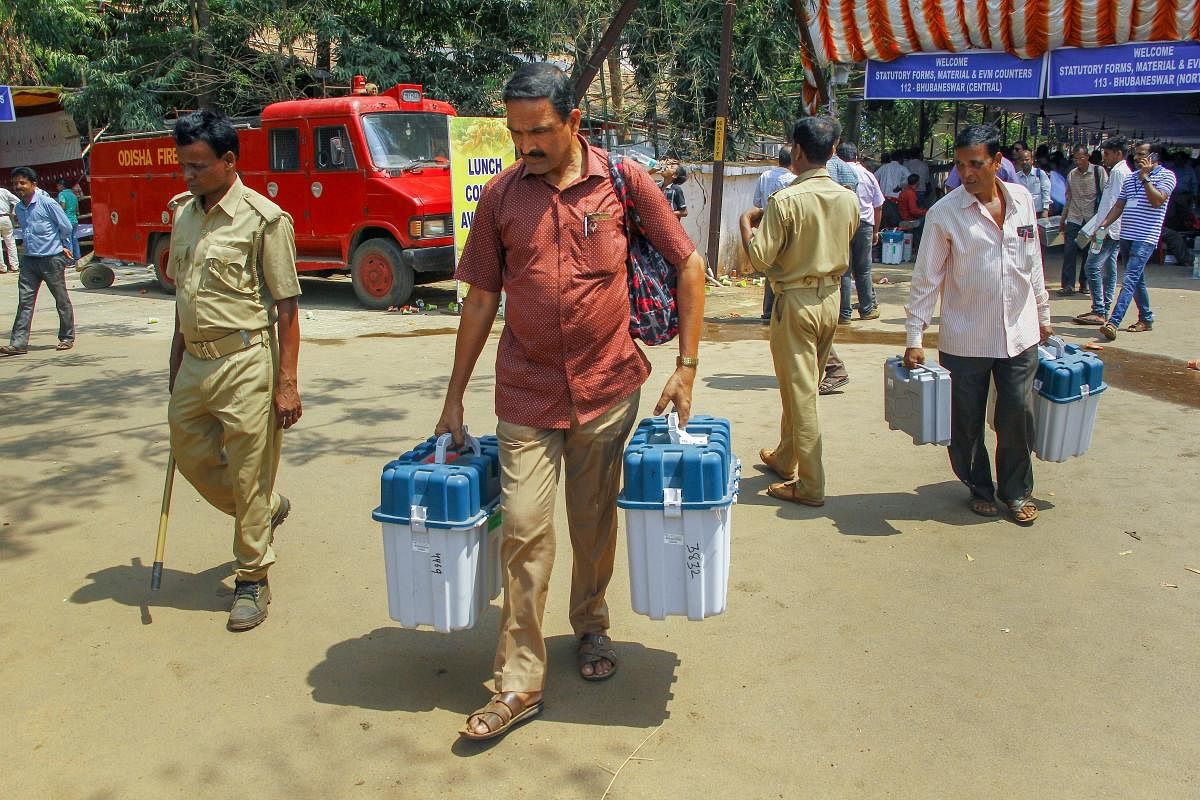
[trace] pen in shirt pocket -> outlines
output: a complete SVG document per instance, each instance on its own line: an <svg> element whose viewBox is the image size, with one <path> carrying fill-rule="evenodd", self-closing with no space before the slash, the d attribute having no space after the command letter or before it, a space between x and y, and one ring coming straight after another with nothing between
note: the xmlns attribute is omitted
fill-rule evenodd
<svg viewBox="0 0 1200 800"><path fill-rule="evenodd" d="M591 212L584 215L583 224L583 232L584 238L588 238L591 234L597 230L599 221L612 219L612 215L606 212Z"/></svg>

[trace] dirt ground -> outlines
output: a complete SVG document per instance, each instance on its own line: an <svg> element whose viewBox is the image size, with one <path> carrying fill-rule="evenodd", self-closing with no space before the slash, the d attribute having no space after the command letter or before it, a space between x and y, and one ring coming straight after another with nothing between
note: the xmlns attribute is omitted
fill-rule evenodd
<svg viewBox="0 0 1200 800"><path fill-rule="evenodd" d="M304 281L303 421L287 435L279 487L295 504L279 535L270 618L252 633L229 634L231 524L177 480L161 592L148 591L166 456L166 369L172 305L142 269L130 267L109 290L73 290L79 345L67 354L53 351L56 317L48 296L38 306L30 355L0 361L0 523L0 718L5 726L0 792L3 798L342 797L736 798L1200 798L1200 635L1200 569L1196 487L1200 481L1200 377L1179 360L1200 356L1196 324L1200 284L1175 267L1151 268L1152 295L1159 321L1152 334L1123 335L1103 353L1115 363L1090 453L1062 464L1035 464L1041 519L1030 529L969 514L941 447L917 447L882 421L882 361L899 351L908 269L887 269L882 318L838 333L852 379L844 393L820 399L830 497L822 510L785 506L769 498L756 450L776 442L779 402L754 288L724 288L711 294L694 410L729 417L745 474L736 511L728 611L704 622L652 621L631 613L623 535L610 597L621 668L613 680L593 685L577 678L566 611L570 551L563 538L547 611L551 672L544 715L490 747L456 741L464 715L484 702L499 612L494 605L474 629L449 635L400 628L388 618L379 525L371 520L383 464L432 432L449 372L456 319L437 314L414 317L360 311L346 280ZM468 422L478 434L493 430L493 337L468 395ZM642 397L648 415L676 354L670 346L648 351L656 370ZM1090 334L1068 323L1086 302L1054 297L1054 319L1072 342ZM10 325L17 280L0 276L0 326ZM448 302L451 285L420 289L427 302Z"/></svg>

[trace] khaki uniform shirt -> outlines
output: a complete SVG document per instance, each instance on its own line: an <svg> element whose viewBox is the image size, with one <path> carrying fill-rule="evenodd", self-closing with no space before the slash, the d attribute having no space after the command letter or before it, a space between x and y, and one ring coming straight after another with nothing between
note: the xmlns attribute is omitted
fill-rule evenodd
<svg viewBox="0 0 1200 800"><path fill-rule="evenodd" d="M175 282L180 331L188 342L212 341L240 330L257 331L275 323L275 301L296 297L301 293L296 272L293 224L291 217L268 199L243 185L238 178L220 201L205 214L199 199L185 193L174 198L175 218L171 236L167 275Z"/></svg>
<svg viewBox="0 0 1200 800"><path fill-rule="evenodd" d="M804 286L816 286L824 279L837 279L848 269L850 242L860 222L859 205L856 193L835 183L823 167L803 172L789 187L780 190L768 199L761 223L750 244L750 261L755 270L766 275L777 292Z"/></svg>

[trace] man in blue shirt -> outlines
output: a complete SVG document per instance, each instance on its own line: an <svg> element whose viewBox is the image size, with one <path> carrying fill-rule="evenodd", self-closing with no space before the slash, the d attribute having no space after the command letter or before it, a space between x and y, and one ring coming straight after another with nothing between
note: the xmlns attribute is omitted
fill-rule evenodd
<svg viewBox="0 0 1200 800"><path fill-rule="evenodd" d="M1176 185L1175 174L1161 165L1162 150L1148 142L1140 142L1135 145L1134 163L1137 168L1126 180L1117 200L1095 233L1096 238L1104 238L1109 226L1119 219L1122 245L1128 244L1128 255L1121 290L1107 321L1099 330L1109 342L1116 339L1118 329L1131 302L1137 306L1139 320L1124 330L1131 332L1152 331L1153 315L1144 276L1146 263L1157 248L1166 214L1168 201Z"/></svg>
<svg viewBox="0 0 1200 800"><path fill-rule="evenodd" d="M11 174L13 190L19 200L15 210L18 225L22 228L24 251L20 258L20 272L18 282L18 307L8 346L0 346L0 356L13 356L27 353L30 328L37 296L42 282L47 285L55 300L59 317L58 350L69 350L74 344L75 332L72 308L65 283L65 265L74 259L70 247L73 227L54 198L37 187L37 173L30 167L16 167Z"/></svg>

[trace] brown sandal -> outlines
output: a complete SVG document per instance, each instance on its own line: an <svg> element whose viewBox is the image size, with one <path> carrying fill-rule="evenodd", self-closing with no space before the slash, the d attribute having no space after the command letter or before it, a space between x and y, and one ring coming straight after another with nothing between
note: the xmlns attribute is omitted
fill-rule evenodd
<svg viewBox="0 0 1200 800"><path fill-rule="evenodd" d="M999 514L999 510L995 502L976 497L972 497L968 502L968 506L972 512L978 515L986 517L994 517Z"/></svg>
<svg viewBox="0 0 1200 800"><path fill-rule="evenodd" d="M503 735L516 726L540 713L544 704L541 699L530 705L516 710L520 703L515 692L507 692L493 696L489 703L468 716L466 725L459 732L461 737L475 741L489 740ZM479 733L471 728L471 722L477 719L481 720L488 729L486 733ZM497 723L494 727L489 718L494 718Z"/></svg>
<svg viewBox="0 0 1200 800"><path fill-rule="evenodd" d="M1141 320L1140 320L1125 329L1128 332L1147 332L1152 330L1152 324Z"/></svg>
<svg viewBox="0 0 1200 800"><path fill-rule="evenodd" d="M72 349L74 343L73 340L60 340L56 346L55 349L59 351L66 351Z"/></svg>
<svg viewBox="0 0 1200 800"><path fill-rule="evenodd" d="M790 481L792 482L771 484L767 490L768 495L775 498L811 507L820 507L824 505L824 499L819 500L803 496L798 493L798 481Z"/></svg>
<svg viewBox="0 0 1200 800"><path fill-rule="evenodd" d="M7 345L0 346L0 356L14 356L27 354L27 349L18 349Z"/></svg>
<svg viewBox="0 0 1200 800"><path fill-rule="evenodd" d="M1032 525L1039 515L1039 510L1031 500L1024 500L1009 505L1008 509L1014 520L1017 524L1024 526Z"/></svg>
<svg viewBox="0 0 1200 800"><path fill-rule="evenodd" d="M794 472L790 473L784 472L775 459L775 451L764 448L759 451L760 461L770 470L783 480L788 481L793 480L795 476Z"/></svg>
<svg viewBox="0 0 1200 800"><path fill-rule="evenodd" d="M618 666L615 650L612 646L611 638L602 634L589 633L582 636L577 652L577 663L582 679L590 681L600 681L609 679L616 673ZM596 672L596 666L601 660L608 661L612 667L608 672L601 674ZM584 674L582 670L585 665L591 665L593 670L591 675Z"/></svg>

